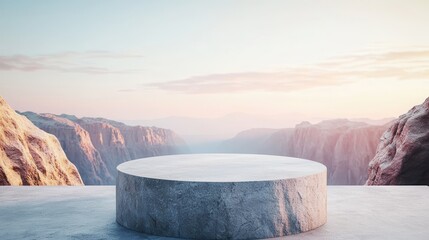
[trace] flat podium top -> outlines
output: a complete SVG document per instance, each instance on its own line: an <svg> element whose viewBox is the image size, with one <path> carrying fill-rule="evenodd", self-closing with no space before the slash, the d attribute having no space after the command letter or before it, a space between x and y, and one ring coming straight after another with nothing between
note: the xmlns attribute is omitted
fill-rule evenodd
<svg viewBox="0 0 429 240"><path fill-rule="evenodd" d="M181 155L171 155L138 159L123 163L118 166L117 170L125 174L146 178L179 181L200 182L236 182L265 181L286 179L302 177L320 173L326 171L326 167L322 164L313 161L296 158L268 155L246 154L185 154Z"/></svg>

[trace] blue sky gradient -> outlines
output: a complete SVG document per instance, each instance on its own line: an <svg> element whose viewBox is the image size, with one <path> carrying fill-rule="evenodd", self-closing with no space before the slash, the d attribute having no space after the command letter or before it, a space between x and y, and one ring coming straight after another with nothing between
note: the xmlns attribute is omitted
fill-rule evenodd
<svg viewBox="0 0 429 240"><path fill-rule="evenodd" d="M83 116L100 116L118 119L143 119L173 116L214 117L236 112L253 114L290 116L293 112L320 118L345 117L367 117L376 118L398 116L410 107L423 101L429 91L429 51L429 32L426 27L429 20L429 2L424 0L404 1L390 0L358 1L149 1L11 1L1 0L0 8L0 93L14 108L39 112L68 113Z"/></svg>

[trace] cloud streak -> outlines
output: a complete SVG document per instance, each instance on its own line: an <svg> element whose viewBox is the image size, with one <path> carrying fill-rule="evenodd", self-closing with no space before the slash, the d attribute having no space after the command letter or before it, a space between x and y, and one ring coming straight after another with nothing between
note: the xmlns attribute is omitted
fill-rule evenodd
<svg viewBox="0 0 429 240"><path fill-rule="evenodd" d="M119 89L117 92L125 93L134 92L138 89L133 89L129 88L131 89Z"/></svg>
<svg viewBox="0 0 429 240"><path fill-rule="evenodd" d="M328 61L306 66L289 68L276 72L245 72L214 74L195 76L183 79L171 81L150 83L143 85L146 87L189 94L210 93L224 93L254 91L283 92L290 92L328 86L338 86L364 80L385 79L408 80L419 80L424 79L429 80L429 50L425 49L421 50L397 51L374 53L366 53L335 58Z"/></svg>
<svg viewBox="0 0 429 240"><path fill-rule="evenodd" d="M114 67L115 63L127 61L134 61L137 59L142 59L144 56L137 54L115 53L104 51L88 51L86 52L68 52L46 55L38 55L34 56L24 55L0 56L0 71L11 71L13 70L18 71L31 72L45 70L61 72L96 74L106 74L129 73L137 73L143 71L140 69L122 69Z"/></svg>
<svg viewBox="0 0 429 240"><path fill-rule="evenodd" d="M330 86L345 83L345 81L340 81L338 77L329 72L320 71L307 71L304 69L296 69L285 72L274 72L270 73L266 72L244 72L238 73L216 74L192 77L181 80L167 82L146 84L146 86L154 87L160 89L194 94L195 93L208 93L231 92L236 92L257 90L268 91L282 91L286 92L311 88L315 86ZM324 81L319 81L323 75Z"/></svg>

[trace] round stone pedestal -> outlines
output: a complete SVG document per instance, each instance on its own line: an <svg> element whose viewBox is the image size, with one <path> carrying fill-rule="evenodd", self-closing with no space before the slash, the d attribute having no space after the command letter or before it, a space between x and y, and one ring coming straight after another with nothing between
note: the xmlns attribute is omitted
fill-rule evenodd
<svg viewBox="0 0 429 240"><path fill-rule="evenodd" d="M317 228L327 221L327 187L326 167L322 164L307 160L279 156L236 154L191 154L189 155L172 155L134 160L119 165L116 192L116 219L119 224L127 228L153 235L192 239L254 239L278 237L295 234Z"/></svg>

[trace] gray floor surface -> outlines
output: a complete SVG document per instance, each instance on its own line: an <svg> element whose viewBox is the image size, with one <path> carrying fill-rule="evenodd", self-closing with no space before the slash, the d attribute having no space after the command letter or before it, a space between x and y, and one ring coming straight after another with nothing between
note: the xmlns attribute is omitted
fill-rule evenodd
<svg viewBox="0 0 429 240"><path fill-rule="evenodd" d="M168 239L163 237L150 236L128 230L118 225L115 221L115 186L55 187L8 187L2 186L0 190L0 239L4 240L9 239ZM318 229L297 235L285 237L277 239L401 239L429 239L429 186L380 186L376 187L354 186L328 186L328 223Z"/></svg>

